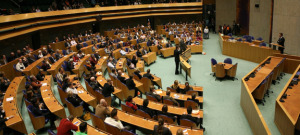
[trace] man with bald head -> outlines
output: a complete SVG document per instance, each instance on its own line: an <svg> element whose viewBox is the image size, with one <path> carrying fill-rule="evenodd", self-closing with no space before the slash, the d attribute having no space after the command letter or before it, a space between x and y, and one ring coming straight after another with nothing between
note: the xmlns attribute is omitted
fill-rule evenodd
<svg viewBox="0 0 300 135"><path fill-rule="evenodd" d="M96 80L95 77L91 77L90 79L90 83L89 83L93 90L102 90L101 86L100 85Z"/></svg>
<svg viewBox="0 0 300 135"><path fill-rule="evenodd" d="M110 111L107 105L107 101L106 103L105 99L101 99L99 104L96 106L95 111L95 115L105 120L106 117L110 115Z"/></svg>

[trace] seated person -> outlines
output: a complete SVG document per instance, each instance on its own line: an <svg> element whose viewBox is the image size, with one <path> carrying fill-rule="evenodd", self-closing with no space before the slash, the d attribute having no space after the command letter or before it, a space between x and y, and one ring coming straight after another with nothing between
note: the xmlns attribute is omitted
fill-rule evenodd
<svg viewBox="0 0 300 135"><path fill-rule="evenodd" d="M134 65L135 68L138 62L137 56L134 54L131 60L131 63L135 64Z"/></svg>
<svg viewBox="0 0 300 135"><path fill-rule="evenodd" d="M86 61L86 65L85 65L88 71L90 71L95 70L95 66L94 66L89 62L91 61Z"/></svg>
<svg viewBox="0 0 300 135"><path fill-rule="evenodd" d="M193 122L198 126L201 122L200 116L197 118L192 116L192 108L190 105L187 109L187 114L183 114L181 117L181 119L185 119L189 120ZM200 128L203 129L202 125L200 125Z"/></svg>
<svg viewBox="0 0 300 135"><path fill-rule="evenodd" d="M74 74L72 70L75 69L74 63L72 58L71 57L67 63L67 70L65 70L71 72L71 74Z"/></svg>
<svg viewBox="0 0 300 135"><path fill-rule="evenodd" d="M85 55L80 49L77 53L78 58L83 59L81 58L85 57Z"/></svg>
<svg viewBox="0 0 300 135"><path fill-rule="evenodd" d="M116 68L116 66L114 62L113 63L113 59L114 58L110 57L108 63L108 65L107 66L112 69L115 68Z"/></svg>
<svg viewBox="0 0 300 135"><path fill-rule="evenodd" d="M102 93L104 97L108 97L111 96L111 95L114 91L114 85L113 87L111 79L107 79L107 83L104 84L103 88Z"/></svg>
<svg viewBox="0 0 300 135"><path fill-rule="evenodd" d="M91 65L94 67L95 67L95 66L98 62L98 61L95 57L95 55L91 55L90 60Z"/></svg>
<svg viewBox="0 0 300 135"><path fill-rule="evenodd" d="M192 98L187 98L187 100L190 100L196 102L197 104L201 104L200 103L198 99L196 99L196 95L197 96L194 92L191 97Z"/></svg>
<svg viewBox="0 0 300 135"><path fill-rule="evenodd" d="M150 69L147 69L147 73L142 76L148 78L149 78L153 84L157 86L159 90L160 88L160 87L154 80L154 78L150 72Z"/></svg>
<svg viewBox="0 0 300 135"><path fill-rule="evenodd" d="M73 37L70 43L72 46L74 45L78 45L77 44L74 38Z"/></svg>
<svg viewBox="0 0 300 135"><path fill-rule="evenodd" d="M133 100L132 96L128 96L128 98L126 100L126 105L130 107L135 111L137 110L137 106Z"/></svg>
<svg viewBox="0 0 300 135"><path fill-rule="evenodd" d="M79 53L75 54L74 54L72 58L73 58L73 62L78 62L80 58L79 58L77 54Z"/></svg>
<svg viewBox="0 0 300 135"><path fill-rule="evenodd" d="M173 105L178 106L179 106L179 103L172 97L170 95L171 92L168 90L167 89L166 96L163 97L163 100L169 100L173 102Z"/></svg>
<svg viewBox="0 0 300 135"><path fill-rule="evenodd" d="M111 73L109 75L113 77L117 78L117 73L115 68L112 68Z"/></svg>
<svg viewBox="0 0 300 135"><path fill-rule="evenodd" d="M63 80L63 76L66 75L63 69L64 68L59 68L58 72L56 76L56 79L62 82Z"/></svg>
<svg viewBox="0 0 300 135"><path fill-rule="evenodd" d="M30 54L29 53L27 58L28 64L33 64L31 63L35 62L35 60L34 56L33 56Z"/></svg>
<svg viewBox="0 0 300 135"><path fill-rule="evenodd" d="M153 117L155 113L154 112L154 111L149 108L148 109L149 100L148 99L144 99L143 102L143 106L140 106L140 110L144 111L145 112L151 116L149 117Z"/></svg>
<svg viewBox="0 0 300 135"><path fill-rule="evenodd" d="M168 41L167 45L166 43L166 48L172 47L172 45L170 41Z"/></svg>
<svg viewBox="0 0 300 135"><path fill-rule="evenodd" d="M135 65L130 61L128 61L127 64L130 69L135 69Z"/></svg>
<svg viewBox="0 0 300 135"><path fill-rule="evenodd" d="M137 69L135 69L134 74L139 77L140 80L142 77L140 74L140 71Z"/></svg>
<svg viewBox="0 0 300 135"><path fill-rule="evenodd" d="M42 62L41 69L44 71L46 71L51 68L51 66L48 61L44 60Z"/></svg>
<svg viewBox="0 0 300 135"><path fill-rule="evenodd" d="M185 88L183 89L181 93L184 94L186 94L187 91L193 90L193 88L189 86L189 82L186 82L185 84Z"/></svg>
<svg viewBox="0 0 300 135"><path fill-rule="evenodd" d="M176 120L177 116L172 115L174 114L169 114L168 111L168 105L164 104L161 111L158 111L158 115L163 115L167 116L173 120L174 122Z"/></svg>
<svg viewBox="0 0 300 135"><path fill-rule="evenodd" d="M109 117L111 113L109 109L106 101L104 100L106 99L101 99L100 102L101 103L97 105L95 109L95 115L105 120L108 115Z"/></svg>
<svg viewBox="0 0 300 135"><path fill-rule="evenodd" d="M57 62L60 58L62 58L62 56L59 52L59 49L57 49L55 53L55 57Z"/></svg>
<svg viewBox="0 0 300 135"><path fill-rule="evenodd" d="M148 52L146 48L144 46L142 50L142 55L144 55L148 54Z"/></svg>
<svg viewBox="0 0 300 135"><path fill-rule="evenodd" d="M175 90L176 90L177 93L181 93L181 90L178 84L179 84L178 80L175 80L173 85L170 87Z"/></svg>
<svg viewBox="0 0 300 135"><path fill-rule="evenodd" d="M101 86L95 78L96 77L91 77L90 80L89 84L93 90L100 90L98 91L102 90Z"/></svg>
<svg viewBox="0 0 300 135"><path fill-rule="evenodd" d="M162 101L161 100L161 99L160 95L156 94L155 91L154 86L151 86L150 88L150 92L147 92L146 95L149 95L157 99L158 102Z"/></svg>
<svg viewBox="0 0 300 135"><path fill-rule="evenodd" d="M51 129L55 129L56 128L54 122L56 120L56 116L50 112L44 104L45 103L41 103L38 101L36 101L34 105L33 103L33 108L32 113L36 116L44 116L45 118L50 120L50 123Z"/></svg>
<svg viewBox="0 0 300 135"><path fill-rule="evenodd" d="M164 126L164 120L161 118L160 117L158 121L159 125L156 125L154 126L153 135L172 135L171 131L169 131L171 130L165 127Z"/></svg>
<svg viewBox="0 0 300 135"><path fill-rule="evenodd" d="M38 53L38 58L40 58L44 57L44 56L41 50L39 50Z"/></svg>
<svg viewBox="0 0 300 135"><path fill-rule="evenodd" d="M74 51L70 48L72 47L67 47L66 54L67 55L73 52Z"/></svg>
<svg viewBox="0 0 300 135"><path fill-rule="evenodd" d="M80 123L79 127L80 131L77 131L75 135L87 135L87 123L85 122L81 122L83 123Z"/></svg>
<svg viewBox="0 0 300 135"><path fill-rule="evenodd" d="M43 81L45 77L45 76L42 72L43 70L41 68L36 76L37 80L39 81Z"/></svg>
<svg viewBox="0 0 300 135"><path fill-rule="evenodd" d="M116 127L120 129L121 130L125 129L123 125L119 119L117 115L117 111L118 113L117 109L113 109L111 112L111 113L110 117L108 117L103 121L106 123Z"/></svg>
<svg viewBox="0 0 300 135"><path fill-rule="evenodd" d="M0 72L0 88L1 92L5 93L5 92L9 86L10 85L10 81L7 77L6 79L4 72Z"/></svg>
<svg viewBox="0 0 300 135"><path fill-rule="evenodd" d="M81 105L83 106L84 110L87 114L87 112L92 112L92 110L90 110L89 105L80 99L81 98L77 96L79 95L73 93L72 91L67 91L67 100L75 107L77 107Z"/></svg>
<svg viewBox="0 0 300 135"><path fill-rule="evenodd" d="M125 56L127 53L121 46L120 52L122 56Z"/></svg>
<svg viewBox="0 0 300 135"><path fill-rule="evenodd" d="M71 84L70 79L69 77L66 77L62 83L62 90L65 91L66 91L69 86L69 84L70 82Z"/></svg>
<svg viewBox="0 0 300 135"><path fill-rule="evenodd" d="M73 119L74 119L73 115L69 115L68 118L63 118L60 122L59 127L57 129L57 135L72 135L72 131L77 131L78 129L78 127L72 123Z"/></svg>
<svg viewBox="0 0 300 135"><path fill-rule="evenodd" d="M66 90L67 93L71 92L76 95L78 94L78 92L76 88L78 86L74 86L74 84L70 82L69 81L68 86Z"/></svg>
<svg viewBox="0 0 300 135"><path fill-rule="evenodd" d="M122 83L126 84L126 78L121 75L123 74L121 70L118 70L118 74L117 79L119 79Z"/></svg>
<svg viewBox="0 0 300 135"><path fill-rule="evenodd" d="M24 64L23 63L22 59L19 59L19 61L16 65L16 70L20 72L22 72L25 68Z"/></svg>
<svg viewBox="0 0 300 135"><path fill-rule="evenodd" d="M125 83L129 90L135 90L135 96L137 96L139 90L136 86L135 81L134 83L133 77L131 74L128 79L127 78L125 82L127 83Z"/></svg>
<svg viewBox="0 0 300 135"><path fill-rule="evenodd" d="M56 62L55 55L55 53L51 53L51 56L48 58L52 64Z"/></svg>
<svg viewBox="0 0 300 135"><path fill-rule="evenodd" d="M34 90L38 90L39 92L39 90L42 85L40 81L38 81L34 75L32 75L30 76L31 86L32 86Z"/></svg>

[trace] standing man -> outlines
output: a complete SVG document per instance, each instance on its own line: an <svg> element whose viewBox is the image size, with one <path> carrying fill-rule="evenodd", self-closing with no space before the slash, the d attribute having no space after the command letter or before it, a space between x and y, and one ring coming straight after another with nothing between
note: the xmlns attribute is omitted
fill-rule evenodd
<svg viewBox="0 0 300 135"><path fill-rule="evenodd" d="M175 61L176 67L175 71L175 75L179 74L178 68L179 66L180 58L179 57L181 53L180 47L177 45L175 50L174 51Z"/></svg>
<svg viewBox="0 0 300 135"><path fill-rule="evenodd" d="M277 42L278 44L282 46L283 47L279 47L279 49L282 55L284 51L284 47L285 39L283 36L283 33L279 33L279 38Z"/></svg>

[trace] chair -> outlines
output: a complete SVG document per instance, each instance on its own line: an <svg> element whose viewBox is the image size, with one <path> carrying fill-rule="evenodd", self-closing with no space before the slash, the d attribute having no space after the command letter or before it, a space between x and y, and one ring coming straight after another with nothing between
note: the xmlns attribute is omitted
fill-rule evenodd
<svg viewBox="0 0 300 135"><path fill-rule="evenodd" d="M47 130L48 134L49 135L55 135L57 134L52 131L54 130L49 129Z"/></svg>
<svg viewBox="0 0 300 135"><path fill-rule="evenodd" d="M135 114L135 110L134 110L130 107L124 104L121 104L121 107L123 111L130 113Z"/></svg>
<svg viewBox="0 0 300 135"><path fill-rule="evenodd" d="M174 104L174 102L170 100L166 99L163 99L163 103L169 105L173 106Z"/></svg>
<svg viewBox="0 0 300 135"><path fill-rule="evenodd" d="M151 101L158 102L156 98L150 95L147 95L146 93L146 98Z"/></svg>
<svg viewBox="0 0 300 135"><path fill-rule="evenodd" d="M85 42L82 43L83 47L87 47L89 45Z"/></svg>
<svg viewBox="0 0 300 135"><path fill-rule="evenodd" d="M142 110L138 109L136 110L136 114L144 118L152 119L151 118L151 116L147 113Z"/></svg>
<svg viewBox="0 0 300 135"><path fill-rule="evenodd" d="M211 75L215 76L216 69L215 64L216 66L217 62L214 58L211 58L211 65L212 71Z"/></svg>
<svg viewBox="0 0 300 135"><path fill-rule="evenodd" d="M66 50L62 50L63 55L66 55L67 54Z"/></svg>
<svg viewBox="0 0 300 135"><path fill-rule="evenodd" d="M240 42L244 40L242 38L238 38L240 39L238 39L236 40Z"/></svg>
<svg viewBox="0 0 300 135"><path fill-rule="evenodd" d="M261 37L260 37L255 40L261 41L264 39Z"/></svg>
<svg viewBox="0 0 300 135"><path fill-rule="evenodd" d="M224 63L228 64L232 64L232 59L230 58L226 58L224 61Z"/></svg>
<svg viewBox="0 0 300 135"><path fill-rule="evenodd" d="M105 99L105 101L106 101L108 106L112 105L111 104L112 97L111 96L105 97L100 91L96 90L94 93L95 95L94 96L96 97L97 101L100 101L100 99Z"/></svg>
<svg viewBox="0 0 300 135"><path fill-rule="evenodd" d="M190 106L194 109L199 109L198 103L195 102L191 100L188 100L184 102L185 109L186 108Z"/></svg>
<svg viewBox="0 0 300 135"><path fill-rule="evenodd" d="M129 52L129 48L125 48L125 51L128 52Z"/></svg>
<svg viewBox="0 0 300 135"><path fill-rule="evenodd" d="M101 118L97 116L93 113L91 113L91 118L93 126L95 126L95 127L100 129L104 131L106 131L105 123L104 122L103 118Z"/></svg>
<svg viewBox="0 0 300 135"><path fill-rule="evenodd" d="M27 108L30 104L31 105L33 104L31 102L26 99L28 98L24 98L25 104Z"/></svg>
<svg viewBox="0 0 300 135"><path fill-rule="evenodd" d="M168 90L171 92L177 93L178 92L174 89L170 87L167 87L167 91Z"/></svg>
<svg viewBox="0 0 300 135"><path fill-rule="evenodd" d="M197 97L198 95L199 97L199 95L198 91L190 90L186 92L187 95L191 95L195 93Z"/></svg>
<svg viewBox="0 0 300 135"><path fill-rule="evenodd" d="M81 117L83 114L83 107L84 106L80 105L76 107L71 103L66 99L68 98L65 99L67 106L67 107L69 111L69 113L75 117Z"/></svg>
<svg viewBox="0 0 300 135"><path fill-rule="evenodd" d="M235 78L237 69L237 64L238 66L237 62L235 65L230 68L227 72L228 77L232 79L232 81L237 80L239 79Z"/></svg>
<svg viewBox="0 0 300 135"><path fill-rule="evenodd" d="M57 86L58 91L60 96L61 101L63 104L67 104L66 103L65 99L67 98L67 93L65 91L64 92L60 86Z"/></svg>
<svg viewBox="0 0 300 135"><path fill-rule="evenodd" d="M33 114L32 109L33 111L33 106L31 105L30 104L27 108L32 124L34 128L34 130L37 130L43 128L45 125L49 120L44 117L46 116L35 116L37 115Z"/></svg>
<svg viewBox="0 0 300 135"><path fill-rule="evenodd" d="M105 123L106 130L107 132L112 134L115 135L121 135L122 133L120 129L114 126L107 123Z"/></svg>
<svg viewBox="0 0 300 135"><path fill-rule="evenodd" d="M228 33L227 35L231 37L232 35L232 33Z"/></svg>
<svg viewBox="0 0 300 135"><path fill-rule="evenodd" d="M171 124L175 124L175 121L171 118L165 115L160 114L159 113L158 118L162 118L165 122Z"/></svg>
<svg viewBox="0 0 300 135"><path fill-rule="evenodd" d="M262 42L264 43L260 43L259 47L266 47L266 43Z"/></svg>
<svg viewBox="0 0 300 135"><path fill-rule="evenodd" d="M183 126L194 128L197 128L196 122L195 124L194 122L187 119L180 119L180 125Z"/></svg>
<svg viewBox="0 0 300 135"><path fill-rule="evenodd" d="M222 80L226 75L225 71L224 66L223 64L217 64L216 67L216 73L215 77L216 75L216 81L217 79Z"/></svg>

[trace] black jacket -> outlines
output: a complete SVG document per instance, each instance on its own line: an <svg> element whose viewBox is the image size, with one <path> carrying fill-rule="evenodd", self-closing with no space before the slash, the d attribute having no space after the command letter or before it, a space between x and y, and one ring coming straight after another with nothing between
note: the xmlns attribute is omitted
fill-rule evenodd
<svg viewBox="0 0 300 135"><path fill-rule="evenodd" d="M285 38L284 37L280 37L277 42L278 44L284 46L285 40Z"/></svg>
<svg viewBox="0 0 300 135"><path fill-rule="evenodd" d="M133 80L134 79L130 79L130 78L126 80L126 84L129 90L135 89L136 85Z"/></svg>
<svg viewBox="0 0 300 135"><path fill-rule="evenodd" d="M161 135L172 135L171 131L167 128L165 127L163 127L163 134ZM158 135L158 125L155 125L154 128L153 135Z"/></svg>
<svg viewBox="0 0 300 135"><path fill-rule="evenodd" d="M77 98L72 96L71 97L67 97L67 99L71 104L72 102L72 106L73 104L75 108L76 107L79 106L81 101Z"/></svg>
<svg viewBox="0 0 300 135"><path fill-rule="evenodd" d="M176 49L175 51L174 49L174 52L175 62L179 62L180 60L180 58L179 57L181 52Z"/></svg>
<svg viewBox="0 0 300 135"><path fill-rule="evenodd" d="M150 79L151 80L153 80L155 78L150 74L147 73L142 76L145 77L146 77Z"/></svg>
<svg viewBox="0 0 300 135"><path fill-rule="evenodd" d="M99 87L101 87L99 83L96 81L92 81L89 83L93 90L99 90Z"/></svg>
<svg viewBox="0 0 300 135"><path fill-rule="evenodd" d="M151 96L157 99L157 101L161 101L161 99L160 95L155 94L151 92L147 92L146 94Z"/></svg>
<svg viewBox="0 0 300 135"><path fill-rule="evenodd" d="M71 63L70 60L67 64L67 71L72 71L73 68L74 70L74 65L72 61Z"/></svg>
<svg viewBox="0 0 300 135"><path fill-rule="evenodd" d="M103 88L102 95L103 93L104 97L108 97L112 95L110 94L114 92L114 87L113 86L108 84L109 83L105 83L104 87Z"/></svg>
<svg viewBox="0 0 300 135"><path fill-rule="evenodd" d="M153 110L149 109L151 108L140 106L140 110L144 111L145 112L151 116L152 117L153 117L155 113L154 114Z"/></svg>
<svg viewBox="0 0 300 135"><path fill-rule="evenodd" d="M125 77L119 76L118 74L117 79L119 79L122 83L126 84L126 82Z"/></svg>
<svg viewBox="0 0 300 135"><path fill-rule="evenodd" d="M201 119L194 117L192 117L192 116L188 114L185 114L181 116L181 119L186 119L191 121L195 123L197 124L195 125L199 125L201 121Z"/></svg>

